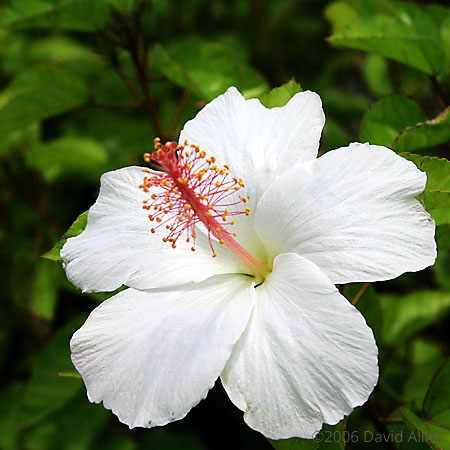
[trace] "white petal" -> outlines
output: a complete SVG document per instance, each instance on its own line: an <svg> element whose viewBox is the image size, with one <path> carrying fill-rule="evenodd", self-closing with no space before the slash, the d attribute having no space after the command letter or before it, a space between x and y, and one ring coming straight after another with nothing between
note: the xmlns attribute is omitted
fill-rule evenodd
<svg viewBox="0 0 450 450"><path fill-rule="evenodd" d="M242 193L249 198L248 205L253 212L261 195L274 179L289 169L295 163L316 158L321 134L325 119L320 98L316 93L308 91L298 93L283 107L269 109L263 106L258 99L245 100L236 88L232 87L201 110L194 119L186 123L180 135L180 143L187 139L189 143L198 145L210 155L215 156L220 164L229 164L231 175L243 179L246 186ZM238 237L248 250L258 256L259 244L253 230L252 218L241 217L237 219L236 229Z"/></svg>
<svg viewBox="0 0 450 450"><path fill-rule="evenodd" d="M100 196L89 211L87 227L81 235L69 239L62 249L61 254L69 280L84 291L112 291L124 284L139 289L147 289L201 281L213 275L224 273L237 273L243 270L237 259L222 246L216 244L215 249L219 256L213 259L207 238L199 229L195 252L191 252L192 243L186 243L181 237L177 244L177 248L173 249L170 244L161 241L167 230L162 226L155 235L151 233L151 224L148 218L148 212L142 208L142 201L150 196L138 188L143 181L142 167L129 167L104 174L101 179Z"/></svg>
<svg viewBox="0 0 450 450"><path fill-rule="evenodd" d="M183 418L191 408L204 398L222 371L235 343L241 335L248 321L255 296L255 291L250 278L242 275L221 275L199 284L170 291L139 291L132 289L125 290L106 301L93 311L85 323L74 335L71 341L72 359L87 386L89 401L97 403L103 401L105 407L112 410L122 422L132 427L149 427L161 425Z"/></svg>
<svg viewBox="0 0 450 450"><path fill-rule="evenodd" d="M415 165L384 147L355 143L347 147L332 151L316 160L297 166L271 186L259 203L255 221L257 232L272 255L287 252L295 252L314 262L326 273L333 283L345 283L363 281L380 281L394 278L405 272L421 270L433 264L436 256L436 247L434 239L435 224L416 197L424 190L427 175L417 169Z"/></svg>
<svg viewBox="0 0 450 450"><path fill-rule="evenodd" d="M377 350L372 332L361 315L336 289L324 274L311 262L295 254L283 254L276 257L273 271L262 285L256 288L257 298L248 327L236 345L222 375L222 382L232 401L245 412L244 418L248 425L268 437L276 439L295 437L311 438L321 428L323 423L334 424L351 412L352 408L365 402L378 379Z"/></svg>

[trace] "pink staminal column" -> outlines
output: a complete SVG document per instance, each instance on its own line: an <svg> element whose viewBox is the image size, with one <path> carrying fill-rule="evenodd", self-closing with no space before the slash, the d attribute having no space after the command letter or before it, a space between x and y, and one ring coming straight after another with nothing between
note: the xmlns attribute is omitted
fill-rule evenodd
<svg viewBox="0 0 450 450"><path fill-rule="evenodd" d="M157 228L165 227L169 233L162 239L176 248L176 241L185 233L187 242L192 242L191 250L195 252L195 241L197 236L195 225L202 222L207 230L213 258L217 256L211 238L211 234L218 240L219 244L224 245L258 277L264 279L269 271L266 264L253 256L236 240L236 233L229 231L235 222L233 216L250 214L250 208L239 207L247 202L247 198L243 196L229 198L235 193L245 187L243 180L230 176L230 168L226 163L220 168L216 163L216 157L207 157L205 152L195 145L188 145L187 140L182 146L170 141L162 145L159 138L155 138L155 152L144 154L144 160L160 170L142 169L146 174L140 188L149 195L149 199L144 200L143 208L149 211L149 219L154 225L150 232L155 233Z"/></svg>

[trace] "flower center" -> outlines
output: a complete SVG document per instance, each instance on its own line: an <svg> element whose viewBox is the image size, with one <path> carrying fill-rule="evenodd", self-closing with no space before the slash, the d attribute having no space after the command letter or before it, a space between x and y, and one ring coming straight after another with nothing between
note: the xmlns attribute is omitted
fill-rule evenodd
<svg viewBox="0 0 450 450"><path fill-rule="evenodd" d="M224 245L249 268L254 275L264 278L269 271L266 264L254 257L235 239L236 233L229 230L235 224L234 215L250 215L250 209L238 206L247 203L247 198L243 196L228 198L245 187L243 180L230 176L230 167L225 164L220 168L216 163L216 158L212 156L207 158L205 152L195 145L188 145L187 140L183 146L172 142L167 142L164 146L158 138L155 138L155 152L144 154L144 160L162 171L142 169L147 174L139 187L149 194L149 199L143 200L143 208L151 213L147 216L154 225L150 231L155 234L157 229L164 226L168 234L163 239L175 248L178 239L184 234L187 242L192 242L191 250L195 252L195 244L197 236L195 227L200 221L206 227L213 258L217 256L211 235L215 237L220 245Z"/></svg>

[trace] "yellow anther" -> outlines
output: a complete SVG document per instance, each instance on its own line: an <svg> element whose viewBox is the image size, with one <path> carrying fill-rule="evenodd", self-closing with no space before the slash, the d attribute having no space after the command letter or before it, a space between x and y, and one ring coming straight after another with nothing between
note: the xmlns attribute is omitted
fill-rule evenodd
<svg viewBox="0 0 450 450"><path fill-rule="evenodd" d="M198 236L197 235L196 233L192 233L191 237L192 236L194 239Z"/></svg>
<svg viewBox="0 0 450 450"><path fill-rule="evenodd" d="M217 182L215 183L216 187L220 187L221 185L221 183L219 182Z"/></svg>
<svg viewBox="0 0 450 450"><path fill-rule="evenodd" d="M155 229L153 228L151 228L151 233L155 233Z"/></svg>
<svg viewBox="0 0 450 450"><path fill-rule="evenodd" d="M224 244L224 240L222 238L221 240L220 238L219 243L223 245Z"/></svg>
<svg viewBox="0 0 450 450"><path fill-rule="evenodd" d="M222 232L221 231L221 230L218 226L216 229L217 234L218 233Z"/></svg>
<svg viewBox="0 0 450 450"><path fill-rule="evenodd" d="M212 256L213 258L217 257L217 254L214 252Z"/></svg>
<svg viewBox="0 0 450 450"><path fill-rule="evenodd" d="M246 197L242 197L242 199L241 199L243 203L246 203L248 199Z"/></svg>
<svg viewBox="0 0 450 450"><path fill-rule="evenodd" d="M223 167L228 170L230 170L230 167L226 164L224 164Z"/></svg>
<svg viewBox="0 0 450 450"><path fill-rule="evenodd" d="M203 158L206 156L206 152L202 151L200 151L200 157Z"/></svg>
<svg viewBox="0 0 450 450"><path fill-rule="evenodd" d="M195 248L193 247L191 247L191 251L195 251Z"/></svg>

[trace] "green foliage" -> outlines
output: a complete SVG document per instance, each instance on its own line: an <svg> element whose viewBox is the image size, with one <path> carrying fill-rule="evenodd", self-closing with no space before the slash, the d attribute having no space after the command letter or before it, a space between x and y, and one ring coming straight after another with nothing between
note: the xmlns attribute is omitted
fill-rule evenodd
<svg viewBox="0 0 450 450"><path fill-rule="evenodd" d="M418 168L427 173L427 182L424 195L425 204L428 210L450 207L450 161L446 159L440 158L423 156L407 153L401 153L402 156L414 162Z"/></svg>
<svg viewBox="0 0 450 450"><path fill-rule="evenodd" d="M297 93L302 91L300 84L294 80L290 80L290 81L286 83L279 87L273 89L269 92L264 94L261 98L261 103L268 108L279 107L283 106Z"/></svg>
<svg viewBox="0 0 450 450"><path fill-rule="evenodd" d="M62 67L44 65L31 68L20 73L0 95L0 133L2 134L31 125L41 120L76 108L87 102L88 98L87 87L81 78L74 72Z"/></svg>
<svg viewBox="0 0 450 450"><path fill-rule="evenodd" d="M340 0L321 2L258 2L193 0L189 2L140 0L10 0L0 7L0 170L2 222L0 228L2 311L0 318L0 449L5 450L85 450L204 449L217 447L217 434L228 448L257 448L333 450L380 447L361 442L365 432L375 433L383 426L391 433L402 432L405 441L392 443L397 450L421 450L425 448L450 448L448 335L450 312L450 8L416 1L364 0ZM432 269L376 284L355 283L339 287L347 299L355 304L373 331L379 348L380 378L368 405L363 406L335 426L325 425L316 440L290 439L269 441L246 426L219 386L184 420L163 428L131 432L101 405L89 404L83 384L69 359L69 338L92 309L112 293L83 295L66 281L59 252L68 238L80 234L86 227L88 210L97 197L100 174L126 166L143 164L142 153L151 151L154 136L176 141L181 127L209 101L233 85L270 108L282 106L304 88L320 93L327 119L321 142L320 154L359 140L390 147L427 174L426 191L419 197L436 223L437 261ZM432 442L405 442L406 437L421 432ZM84 211L66 231L78 211Z"/></svg>
<svg viewBox="0 0 450 450"><path fill-rule="evenodd" d="M386 345L395 346L404 343L414 334L432 324L450 312L450 292L446 292L423 290L425 291L416 291L409 294L400 296L392 294L388 294L380 295L380 299L383 317L384 321L383 326L383 343Z"/></svg>
<svg viewBox="0 0 450 450"><path fill-rule="evenodd" d="M426 148L445 144L450 141L450 106L447 109L438 115L435 119L427 120L406 127L400 132L392 143L392 147L398 151L407 151L412 152L419 151Z"/></svg>
<svg viewBox="0 0 450 450"><path fill-rule="evenodd" d="M48 415L63 407L68 401L72 399L82 386L79 380L69 377L65 377L59 376L59 372L73 370L73 366L70 360L70 352L67 344L71 336L76 329L81 324L81 320L78 318L71 321L53 337L52 341L44 348L35 363L33 369L31 378L25 389L22 402L17 419L22 427L27 427Z"/></svg>
<svg viewBox="0 0 450 450"><path fill-rule="evenodd" d="M86 225L88 216L88 211L83 212L85 213L80 214L70 227L64 234L60 240L55 244L51 250L42 255L42 257L50 260L58 262L62 261L60 254L61 249L67 240L68 238L77 236L83 231Z"/></svg>
<svg viewBox="0 0 450 450"><path fill-rule="evenodd" d="M427 118L422 112L418 104L402 94L394 94L394 95L383 98L372 106L369 111L365 114L361 124L361 129L360 136L362 141L380 145L389 146L393 143L398 135L407 127L423 121Z"/></svg>
<svg viewBox="0 0 450 450"><path fill-rule="evenodd" d="M97 0L94 2L87 0L12 0L8 8L4 10L0 21L0 25L6 26L10 26L21 29L47 28L54 29L62 29L84 31L92 31L103 27L106 23L108 19L108 5L102 0Z"/></svg>
<svg viewBox="0 0 450 450"><path fill-rule="evenodd" d="M99 168L103 168L104 164L107 160L107 154L105 150L99 143L92 139L88 138L67 136L45 143L38 144L29 148L26 154L25 160L27 165L32 168L39 170L45 180L52 181L63 175L76 175L84 177L89 174L98 177L99 173Z"/></svg>
<svg viewBox="0 0 450 450"><path fill-rule="evenodd" d="M448 9L436 6L422 8L416 5L404 2L380 2L384 8L383 12L379 11L374 15L364 15L351 22L348 26L332 35L328 40L332 43L338 45L377 53L388 58L407 64L428 74L436 74L444 69L445 56L445 44L441 36L441 24L444 30L445 21L450 15Z"/></svg>
<svg viewBox="0 0 450 450"><path fill-rule="evenodd" d="M203 43L183 41L165 48L159 43L153 48L150 57L152 62L164 76L174 83L191 91L202 100L209 101L221 94L230 86L234 85L239 88L246 97L253 97L261 95L268 87L266 81L254 70L243 62L229 49L222 44L214 43Z"/></svg>

